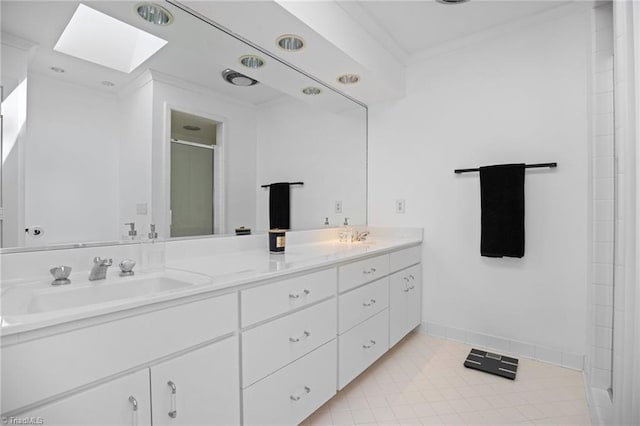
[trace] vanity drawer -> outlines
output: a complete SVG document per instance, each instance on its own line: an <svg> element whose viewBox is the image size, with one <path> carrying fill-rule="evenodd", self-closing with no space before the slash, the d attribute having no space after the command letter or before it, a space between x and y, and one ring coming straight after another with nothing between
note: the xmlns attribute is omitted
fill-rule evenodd
<svg viewBox="0 0 640 426"><path fill-rule="evenodd" d="M319 304L267 323L242 333L243 361L243 387L247 387L269 374L297 359L336 337L337 308L335 297Z"/></svg>
<svg viewBox="0 0 640 426"><path fill-rule="evenodd" d="M301 422L329 399L336 393L336 341L335 339L243 391L244 411L244 425L295 425Z"/></svg>
<svg viewBox="0 0 640 426"><path fill-rule="evenodd" d="M388 342L389 320L388 309L386 309L359 325L355 327L339 337L339 390L344 387L368 367L377 359L389 349Z"/></svg>
<svg viewBox="0 0 640 426"><path fill-rule="evenodd" d="M392 273L405 268L416 264L421 262L422 258L422 253L421 246L417 246L390 253L390 272Z"/></svg>
<svg viewBox="0 0 640 426"><path fill-rule="evenodd" d="M336 294L336 270L333 268L261 286L241 291L241 323L244 327L313 303Z"/></svg>
<svg viewBox="0 0 640 426"><path fill-rule="evenodd" d="M207 341L234 331L237 327L237 298L235 293L222 296L201 300L152 312L8 346L2 348L2 412L13 410L120 372Z"/></svg>
<svg viewBox="0 0 640 426"><path fill-rule="evenodd" d="M342 292L387 275L389 271L389 255L381 255L345 265L339 267L339 291Z"/></svg>
<svg viewBox="0 0 640 426"><path fill-rule="evenodd" d="M389 278L386 277L339 296L339 333L341 334L382 310L388 306L389 296Z"/></svg>

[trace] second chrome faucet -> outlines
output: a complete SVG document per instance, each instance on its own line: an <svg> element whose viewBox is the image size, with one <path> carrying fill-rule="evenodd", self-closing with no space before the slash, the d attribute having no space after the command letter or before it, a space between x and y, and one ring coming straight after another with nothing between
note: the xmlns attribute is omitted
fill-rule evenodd
<svg viewBox="0 0 640 426"><path fill-rule="evenodd" d="M113 262L111 258L107 259L103 259L99 257L94 257L94 264L90 273L89 278L90 281L101 280L106 278L106 274L108 267L112 266Z"/></svg>

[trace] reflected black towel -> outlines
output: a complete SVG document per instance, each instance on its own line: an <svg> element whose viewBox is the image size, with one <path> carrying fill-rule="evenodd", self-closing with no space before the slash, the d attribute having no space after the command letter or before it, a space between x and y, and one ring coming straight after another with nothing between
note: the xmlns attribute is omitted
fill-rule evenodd
<svg viewBox="0 0 640 426"><path fill-rule="evenodd" d="M270 183L269 206L270 229L290 229L290 183Z"/></svg>
<svg viewBox="0 0 640 426"><path fill-rule="evenodd" d="M524 221L524 176L525 164L506 164L484 167L480 167L481 203L481 255L489 257L516 257L520 258L524 256L524 240L525 236Z"/></svg>

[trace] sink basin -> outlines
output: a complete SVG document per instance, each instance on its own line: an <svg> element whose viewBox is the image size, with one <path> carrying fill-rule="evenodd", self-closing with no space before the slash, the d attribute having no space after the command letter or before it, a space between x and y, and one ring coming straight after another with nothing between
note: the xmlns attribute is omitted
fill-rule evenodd
<svg viewBox="0 0 640 426"><path fill-rule="evenodd" d="M56 291L33 295L25 313L38 313L100 303L109 302L114 300L137 297L191 286L192 284L165 277L156 277L129 282L123 281L116 283L105 284L97 283L92 286L81 287L62 292Z"/></svg>
<svg viewBox="0 0 640 426"><path fill-rule="evenodd" d="M55 287L47 286L43 288L43 284L19 286L2 291L2 316L9 316L38 314L102 304L155 295L187 288L197 284L189 280L184 280L162 274L155 274L148 276L138 276L123 278L111 278L103 281L83 282L78 283L74 280L71 285Z"/></svg>

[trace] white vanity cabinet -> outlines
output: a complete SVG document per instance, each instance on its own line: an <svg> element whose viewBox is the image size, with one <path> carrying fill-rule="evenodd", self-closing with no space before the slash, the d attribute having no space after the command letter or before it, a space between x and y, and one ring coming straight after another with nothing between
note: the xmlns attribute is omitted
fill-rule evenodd
<svg viewBox="0 0 640 426"><path fill-rule="evenodd" d="M353 257L341 255L290 274L243 282L215 291L143 306L129 311L115 312L110 316L83 319L84 323L63 324L53 332L39 330L2 338L2 415L19 420L26 417L41 418L46 425L136 425L143 426L207 424L216 425L292 425L300 423L366 369L420 323L422 286L421 249L419 245L398 249L396 245L369 253L360 247Z"/></svg>
<svg viewBox="0 0 640 426"><path fill-rule="evenodd" d="M339 293L339 336L338 389L341 389L367 368L378 358L388 350L389 313L388 309L389 299L389 279L387 275L389 270L389 255L385 254L344 265L339 268L339 290L345 292Z"/></svg>
<svg viewBox="0 0 640 426"><path fill-rule="evenodd" d="M397 272L393 273L390 277L389 306L390 319L389 324L389 343L392 347L407 334L421 323L422 293L422 267L420 263L420 247L415 247L391 254L392 271L401 269Z"/></svg>
<svg viewBox="0 0 640 426"><path fill-rule="evenodd" d="M126 425L151 426L151 406L149 388L149 370L145 368L139 371L97 386L35 409L15 415L16 420L31 418L37 424L41 420L43 425L52 426L85 426L90 425L103 426ZM21 424L18 422L14 422L9 415L7 424ZM37 383L28 383L24 386L37 386Z"/></svg>
<svg viewBox="0 0 640 426"><path fill-rule="evenodd" d="M239 401L238 342L234 336L152 366L150 370L151 376L152 416L154 426L163 425L193 425L205 423L209 425L232 425L239 424L240 405Z"/></svg>
<svg viewBox="0 0 640 426"><path fill-rule="evenodd" d="M331 268L241 291L241 324L250 326L241 331L243 378L243 415L245 425L286 425L299 423L333 396L336 392L337 348L336 340L337 322L337 268Z"/></svg>

